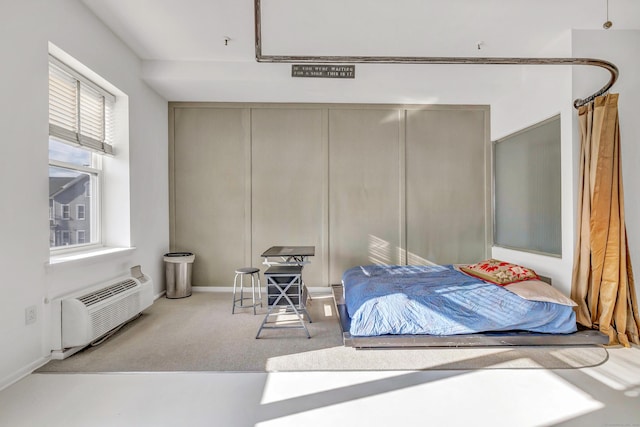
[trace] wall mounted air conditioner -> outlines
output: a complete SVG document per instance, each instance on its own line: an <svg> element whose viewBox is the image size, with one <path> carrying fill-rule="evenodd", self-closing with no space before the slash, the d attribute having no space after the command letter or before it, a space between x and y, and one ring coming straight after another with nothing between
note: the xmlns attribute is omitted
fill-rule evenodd
<svg viewBox="0 0 640 427"><path fill-rule="evenodd" d="M142 274L139 268L133 267L132 273L137 270L138 274L119 278L57 299L53 301L54 329L54 337L52 359L63 359L85 347L136 316L153 303L153 281L147 276ZM59 321L55 321L58 315L59 311Z"/></svg>

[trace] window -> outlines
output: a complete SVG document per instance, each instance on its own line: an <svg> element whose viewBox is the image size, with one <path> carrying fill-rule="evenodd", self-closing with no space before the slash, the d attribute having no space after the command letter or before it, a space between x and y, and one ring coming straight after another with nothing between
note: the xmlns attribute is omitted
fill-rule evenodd
<svg viewBox="0 0 640 427"><path fill-rule="evenodd" d="M494 245L503 247L556 256L562 256L561 215L561 137L560 117L559 115L494 142Z"/></svg>
<svg viewBox="0 0 640 427"><path fill-rule="evenodd" d="M59 245L64 246L68 246L70 243L70 232L67 230L63 230L60 232L60 236Z"/></svg>
<svg viewBox="0 0 640 427"><path fill-rule="evenodd" d="M101 244L102 225L100 219L103 169L103 156L113 155L114 116L115 96L51 54L49 60L49 164L50 248L54 249L59 246L93 244ZM82 226L87 229L76 232L76 242L71 242L69 229L77 221L83 221ZM60 216L56 218L55 205L61 205ZM71 206L75 206L75 218L71 218Z"/></svg>

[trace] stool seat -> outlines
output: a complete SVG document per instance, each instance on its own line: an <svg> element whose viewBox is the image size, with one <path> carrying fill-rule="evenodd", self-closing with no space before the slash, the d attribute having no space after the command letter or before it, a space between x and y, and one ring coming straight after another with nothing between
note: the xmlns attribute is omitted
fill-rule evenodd
<svg viewBox="0 0 640 427"><path fill-rule="evenodd" d="M244 267L242 268L237 268L235 271L236 274L254 274L259 272L260 271L258 268L250 267Z"/></svg>
<svg viewBox="0 0 640 427"><path fill-rule="evenodd" d="M260 279L260 274L259 276L260 269L253 267L242 267L236 269L235 273L233 289L233 301L232 314L234 314L236 308L253 308L254 316L256 313L256 307L258 306L262 307L262 301ZM245 297L243 279L246 275L251 278L251 298ZM240 294L237 298L236 291L238 278L240 278ZM257 278L258 297L258 301L256 301L255 288L255 282ZM245 300L249 299L251 300L251 304L245 304Z"/></svg>

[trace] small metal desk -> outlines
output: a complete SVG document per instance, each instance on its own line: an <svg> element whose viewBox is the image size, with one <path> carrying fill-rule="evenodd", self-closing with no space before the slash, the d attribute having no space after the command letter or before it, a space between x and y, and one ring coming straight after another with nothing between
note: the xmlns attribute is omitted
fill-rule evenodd
<svg viewBox="0 0 640 427"><path fill-rule="evenodd" d="M308 338L311 338L302 316L304 315L311 324L312 320L306 309L306 301L308 297L308 293L302 278L302 267L310 262L308 258L315 255L315 246L273 246L261 255L264 259L263 264L270 266L264 273L267 289L268 310L255 338L258 339L263 329L288 329L295 328L304 330ZM299 323L294 325L273 325L274 322L269 323L269 316L281 314L280 310L274 314L275 308L284 308L284 313L295 314Z"/></svg>

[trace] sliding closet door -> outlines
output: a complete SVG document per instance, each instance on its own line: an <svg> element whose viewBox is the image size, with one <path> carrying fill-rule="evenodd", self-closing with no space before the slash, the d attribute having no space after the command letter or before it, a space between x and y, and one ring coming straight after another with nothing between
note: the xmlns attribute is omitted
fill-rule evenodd
<svg viewBox="0 0 640 427"><path fill-rule="evenodd" d="M315 246L316 254L303 272L303 278L309 286L327 285L323 276L326 261L324 257L326 188L325 156L326 138L326 114L320 109L284 108L252 108L252 211L253 259L256 266L263 262L259 255L271 246Z"/></svg>
<svg viewBox="0 0 640 427"><path fill-rule="evenodd" d="M487 109L459 108L461 109L419 110L408 110L406 114L406 207L408 264L439 264L476 262L486 257L487 251L487 201L488 192L485 161L488 144L486 132Z"/></svg>
<svg viewBox="0 0 640 427"><path fill-rule="evenodd" d="M171 248L176 251L190 251L195 253L192 282L194 286L229 286L233 279L233 272L235 268L245 265L245 250L250 241L245 230L245 177L247 173L245 165L249 138L249 110L237 108L174 108L174 134L172 147L170 176L172 185Z"/></svg>
<svg viewBox="0 0 640 427"><path fill-rule="evenodd" d="M491 229L489 174L488 106L251 104L172 103L170 138L170 195L171 251L194 251L193 284L197 286L231 286L234 268L252 265L265 269L260 254L273 245L316 246L316 254L304 271L305 282L311 287L339 283L345 269L362 264L470 263L486 257Z"/></svg>
<svg viewBox="0 0 640 427"><path fill-rule="evenodd" d="M330 238L330 283L340 283L343 271L353 266L371 264L400 264L400 141L399 122L401 109L359 109L330 109L329 114L329 216Z"/></svg>

